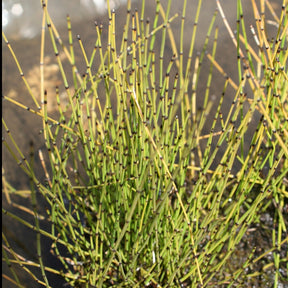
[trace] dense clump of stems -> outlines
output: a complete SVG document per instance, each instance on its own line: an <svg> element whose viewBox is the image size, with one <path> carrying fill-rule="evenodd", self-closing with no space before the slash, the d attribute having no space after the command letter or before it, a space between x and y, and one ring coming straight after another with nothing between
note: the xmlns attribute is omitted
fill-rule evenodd
<svg viewBox="0 0 288 288"><path fill-rule="evenodd" d="M173 21L178 15L170 15L171 0L164 9L160 1L155 2L155 19L144 21L145 1L142 1L142 10L133 12L128 0L126 22L121 36L115 33L115 12L111 11L107 0L109 22L107 34L107 42L103 42L103 26L95 23L95 48L88 56L80 36L72 37L71 19L67 16L68 34L68 46L62 40L50 16L46 1L43 1L43 26L47 25L48 32L62 79L68 104L62 104L57 86L58 118L48 115L47 106L49 98L45 92L44 66L45 28L42 32L40 68L41 102L34 95L9 42L3 33L3 37L14 58L22 78L36 106L28 107L23 103L5 95L4 99L40 117L42 121L47 161L40 150L39 154L46 180L44 184L36 177L33 163L34 151L32 146L29 161L14 139L7 119L2 119L9 141L3 138L3 144L30 178L32 210L11 202L10 193L17 193L3 177L3 190L10 204L34 216L34 224L3 208L4 218L8 216L36 231L38 261L27 261L10 246L8 237L3 233L3 257L10 268L12 276L5 276L20 288L21 284L13 265L20 265L35 281L50 288L48 272L60 275L71 287L169 287L228 286L243 285L269 268L274 270L274 286L284 279L281 270L287 268L287 257L282 253L287 244L285 212L287 208L288 137L287 128L287 9L284 0L281 15L277 16L269 2L260 0L260 12L255 2L251 1L256 21L251 28L255 43L249 43L240 0L237 1L237 32L233 33L220 2L216 1L218 9L213 16L202 51L195 56L194 45L197 40L197 27L202 1L198 3L188 56L183 54L187 0L183 3L179 48L173 32ZM246 238L251 228L273 206L273 229L271 233L272 244L269 250L256 255L256 247L248 247L245 255L231 269L231 262L239 246ZM213 25L218 16L221 16L237 52L238 78L237 84L227 75L216 59L218 44L218 28ZM51 252L62 262L63 270L59 271L45 264L42 259L41 236L52 239ZM221 98L214 101L209 92L215 70L226 76ZM273 40L268 40L265 30L265 9L269 9L274 17L273 24L279 28ZM198 109L197 90L201 73L208 75L202 110ZM230 109L223 117L222 106L227 89L232 87L235 93ZM85 73L80 76L75 57L75 45L79 45L86 67ZM273 253L273 260L260 271L253 271L253 266L269 253ZM45 217L38 213L36 192L42 195L48 207ZM49 221L51 230L45 232L39 223L44 218ZM209 58L211 64L209 70L201 71L204 58ZM37 278L31 267L39 267L42 279ZM71 70L65 70L61 53L69 63ZM167 56L164 51L168 45L173 53ZM213 121L207 121L209 113L214 113ZM158 51L155 46L155 41L162 42ZM210 134L203 133L204 127L209 127ZM116 38L123 37L120 45ZM246 137L252 130L252 138Z"/></svg>

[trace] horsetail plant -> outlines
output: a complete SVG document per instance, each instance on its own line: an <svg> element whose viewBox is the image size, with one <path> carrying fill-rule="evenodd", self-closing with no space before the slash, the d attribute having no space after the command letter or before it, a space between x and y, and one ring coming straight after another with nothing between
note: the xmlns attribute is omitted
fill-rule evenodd
<svg viewBox="0 0 288 288"><path fill-rule="evenodd" d="M284 0L281 14L277 16L269 0L251 1L256 22L247 30L241 0L237 0L237 28L234 34L219 0L216 0L215 9L202 51L195 55L194 46L197 39L197 25L203 1L198 2L188 55L184 53L185 23L188 1L183 1L180 42L173 33L173 22L179 15L171 15L171 0L166 1L166 11L159 0L155 3L155 19L145 20L145 0L140 11L132 11L131 1L127 1L126 23L122 35L116 35L116 14L107 0L109 22L108 27L95 23L95 47L89 56L80 35L73 38L71 20L67 16L68 46L61 38L49 13L48 1L42 1L43 15L42 25L47 28L61 76L68 105L63 103L57 86L58 116L49 115L47 105L51 99L45 90L45 39L47 31L42 29L40 56L41 103L33 93L10 43L3 32L3 38L10 50L35 107L26 107L24 99L16 100L4 94L3 100L34 114L42 120L42 133L46 149L38 151L46 181L40 181L35 174L34 151L31 147L30 162L15 140L7 119L2 118L3 126L8 136L3 138L3 145L29 177L31 184L30 193L32 208L23 207L9 198L18 192L3 175L3 191L8 204L34 217L33 223L2 207L3 221L8 217L36 231L37 260L33 261L21 256L10 242L8 235L2 234L2 256L12 273L3 276L17 287L24 287L17 273L18 266L36 282L45 287L53 287L48 275L59 275L69 287L201 287L246 287L260 279L275 287L288 281L287 272L287 197L288 152L287 113L287 47L288 9ZM218 29L214 24L217 17L221 17L237 53L238 81L234 82L217 61ZM269 248L249 246L249 236L258 227L270 235L271 242ZM51 252L61 263L62 269L58 270L43 260L41 240L45 237L52 241ZM225 77L220 99L214 99L210 92L214 74L219 72ZM208 76L202 109L198 108L198 87L202 72ZM231 107L223 113L223 103L228 88L235 92ZM80 50L85 64L85 73L81 74L77 65L76 46ZM37 210L37 195L41 195L48 207L45 215ZM273 224L270 230L260 223L265 213L271 213ZM277 25L277 32L272 40L268 39L265 25ZM49 230L42 229L40 223L44 218L49 224ZM209 69L202 70L204 59L210 59ZM235 256L244 244L247 248L235 261ZM104 28L108 28L107 43L103 40ZM267 19L267 8L274 18L273 22ZM252 33L254 43L249 43L247 34ZM159 50L155 45L156 41L161 42ZM35 267L39 269L40 275L33 271ZM214 112L213 121L207 118ZM168 56L166 47L173 51ZM67 70L67 62L72 71Z"/></svg>

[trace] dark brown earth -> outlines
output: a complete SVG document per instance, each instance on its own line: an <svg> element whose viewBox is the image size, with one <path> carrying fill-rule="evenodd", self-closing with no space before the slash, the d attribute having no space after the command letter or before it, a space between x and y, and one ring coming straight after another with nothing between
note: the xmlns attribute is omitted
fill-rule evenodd
<svg viewBox="0 0 288 288"><path fill-rule="evenodd" d="M2 109L3 116L14 138L21 150L26 152L27 158L29 154L29 143L34 142L36 174L40 179L44 180L44 173L37 152L40 148L45 151L43 140L39 134L42 124L40 119L30 113L3 100ZM23 71L35 95L40 96L39 76L40 36L34 39L11 41L11 45L21 65ZM14 61L3 40L2 43L2 93L19 101L29 107L36 108L18 72ZM4 215L2 223L2 229L13 241L11 245L18 247L18 251L30 259L36 259L35 240L35 234L19 225ZM237 83L236 51L219 14L217 15L217 24L219 28L218 51L217 59L229 76ZM46 61L46 88L48 92L48 109L51 115L55 114L55 86L63 87L60 76L48 37L47 36ZM90 55L96 39L96 34L94 24L95 20L104 25L104 35L107 30L107 16L102 16L97 19L84 19L78 22L72 22L72 31L74 36L79 34L84 44L87 54ZM29 189L29 180L7 151L2 145L2 166L4 170L6 179L16 188L22 190ZM200 51L204 42L209 24L216 7L215 1L203 1L203 6L199 23L195 51ZM184 47L184 55L188 53L196 9L194 0L188 7L186 26L187 27ZM221 2L232 29L236 29L236 1L226 0ZM173 1L171 16L178 11L179 17L171 24L176 40L180 35L181 9L177 7L179 1ZM215 94L217 100L221 96L224 79L219 73L215 73L210 95ZM116 11L117 28L116 35L118 34L120 42L127 9L123 7ZM250 0L244 0L244 18L248 26L255 23L251 7ZM49 243L43 243L44 259L48 265L56 267L55 259L49 253ZM148 0L146 4L146 17L154 18L154 0ZM200 82L198 98L200 104L208 74L203 73L203 78ZM234 93L232 89L227 92L223 110L230 106ZM29 287L39 287L28 275L23 273L22 277ZM81 73L85 71L84 62L78 49L77 57ZM67 27L59 27L59 31L62 38L67 44ZM51 276L52 287L62 287L59 281ZM280 11L280 1L271 1L275 10ZM20 198L22 205L30 206L30 200ZM2 277L2 287L12 287ZM7 200L3 197L2 206L8 208ZM171 50L167 49L167 62L171 57ZM2 126L2 137L9 138ZM271 24L267 31L271 33L274 29ZM207 59L203 63L205 69L209 63ZM19 197L13 196L14 200L19 204ZM2 272L8 273L5 263ZM21 214L26 220L28 215ZM75 47L79 46L75 42ZM161 45L156 42L156 46ZM9 208L9 210L19 210Z"/></svg>

